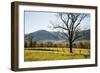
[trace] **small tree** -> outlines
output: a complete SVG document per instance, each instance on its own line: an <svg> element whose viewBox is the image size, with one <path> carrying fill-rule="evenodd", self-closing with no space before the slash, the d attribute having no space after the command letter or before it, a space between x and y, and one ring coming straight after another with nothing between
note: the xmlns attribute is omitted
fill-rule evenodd
<svg viewBox="0 0 100 73"><path fill-rule="evenodd" d="M52 47L52 42L47 42L47 47Z"/></svg>
<svg viewBox="0 0 100 73"><path fill-rule="evenodd" d="M32 41L33 37L31 35L29 36L25 36L27 37L26 41L27 39L26 43L27 41L28 47L32 47Z"/></svg>
<svg viewBox="0 0 100 73"><path fill-rule="evenodd" d="M32 41L32 47L36 47L37 43L36 41Z"/></svg>
<svg viewBox="0 0 100 73"><path fill-rule="evenodd" d="M25 40L24 45L24 47L27 48L28 46L27 42Z"/></svg>

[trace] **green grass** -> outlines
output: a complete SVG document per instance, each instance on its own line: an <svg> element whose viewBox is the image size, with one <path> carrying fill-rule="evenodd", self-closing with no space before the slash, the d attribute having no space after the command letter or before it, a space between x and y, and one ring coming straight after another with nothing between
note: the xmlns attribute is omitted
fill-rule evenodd
<svg viewBox="0 0 100 73"><path fill-rule="evenodd" d="M42 61L46 60L44 61L49 60L63 60L76 59L85 59L90 58L90 54L89 49L83 49L77 48L79 49L73 49L73 53L70 53L68 47L67 49L65 48L25 48L24 53L24 61Z"/></svg>

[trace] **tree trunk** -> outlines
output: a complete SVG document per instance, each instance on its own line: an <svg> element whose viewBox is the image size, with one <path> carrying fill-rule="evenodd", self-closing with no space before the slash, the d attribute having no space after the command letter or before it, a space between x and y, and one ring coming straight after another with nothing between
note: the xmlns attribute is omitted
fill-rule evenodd
<svg viewBox="0 0 100 73"><path fill-rule="evenodd" d="M69 43L70 53L73 53L72 48L72 42L70 41Z"/></svg>

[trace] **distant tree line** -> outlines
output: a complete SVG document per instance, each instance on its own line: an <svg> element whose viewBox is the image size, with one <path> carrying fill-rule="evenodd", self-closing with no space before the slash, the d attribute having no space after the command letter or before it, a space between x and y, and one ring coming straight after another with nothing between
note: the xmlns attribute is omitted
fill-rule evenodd
<svg viewBox="0 0 100 73"><path fill-rule="evenodd" d="M51 42L39 43L35 41L25 41L24 46L26 48L34 48L41 47L54 48L67 48L65 47L69 48L70 48L70 47L69 43L55 43ZM72 46L73 48L77 48L90 49L90 41L84 41L86 40L82 41L81 41L73 43Z"/></svg>

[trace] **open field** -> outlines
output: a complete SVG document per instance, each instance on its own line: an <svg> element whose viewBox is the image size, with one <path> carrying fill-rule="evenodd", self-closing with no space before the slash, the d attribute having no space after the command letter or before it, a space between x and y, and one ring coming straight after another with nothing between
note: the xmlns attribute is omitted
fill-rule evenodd
<svg viewBox="0 0 100 73"><path fill-rule="evenodd" d="M73 53L71 53L69 52L69 48L25 48L24 53L24 61L42 61L46 60L44 61L49 60L62 60L77 59L85 59L90 58L90 49L86 49L76 48L78 49L73 48Z"/></svg>

